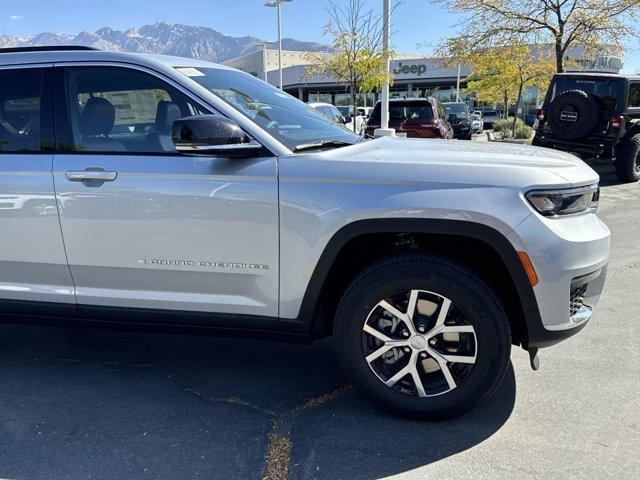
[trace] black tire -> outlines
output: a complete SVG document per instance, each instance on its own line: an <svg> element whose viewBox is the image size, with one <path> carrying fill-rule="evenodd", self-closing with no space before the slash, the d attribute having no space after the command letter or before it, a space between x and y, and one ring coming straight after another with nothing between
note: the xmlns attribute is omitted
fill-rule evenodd
<svg viewBox="0 0 640 480"><path fill-rule="evenodd" d="M509 362L511 347L511 337L508 319L500 300L486 282L462 264L442 257L423 254L401 254L385 258L373 264L356 277L345 293L338 307L334 328L334 335L339 361L345 373L352 383L365 397L384 410L410 418L435 420L449 418L465 413L490 396L500 384ZM425 397L413 396L385 385L366 360L363 339L363 327L380 301L396 293L406 290L415 289L434 293L450 299L456 310L465 315L475 331L476 344L475 363L460 384L444 393Z"/></svg>
<svg viewBox="0 0 640 480"><path fill-rule="evenodd" d="M633 136L622 141L618 149L614 163L617 176L622 182L637 182L640 178L640 133Z"/></svg>
<svg viewBox="0 0 640 480"><path fill-rule="evenodd" d="M568 90L558 95L550 104L547 122L550 130L553 135L559 139L568 141L575 140L585 137L594 130L597 125L599 116L599 107L597 99L593 96L586 92L581 90Z"/></svg>

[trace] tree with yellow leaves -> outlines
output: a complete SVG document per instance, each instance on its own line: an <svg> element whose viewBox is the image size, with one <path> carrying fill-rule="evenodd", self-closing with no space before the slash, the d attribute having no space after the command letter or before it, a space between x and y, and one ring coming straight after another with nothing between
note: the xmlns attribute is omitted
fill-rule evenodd
<svg viewBox="0 0 640 480"><path fill-rule="evenodd" d="M517 113L520 109L523 93L533 86L545 91L555 71L555 60L547 49L522 44L508 45L487 49L483 51L470 51L461 40L449 41L449 51L453 55L442 62L445 66L461 63L470 66L472 73L467 79L467 91L476 93L476 98L481 101L496 103L502 102L507 113L509 104L515 104L515 112L512 130L515 130Z"/></svg>
<svg viewBox="0 0 640 480"><path fill-rule="evenodd" d="M531 44L548 45L554 53L556 72L564 72L568 53L574 48L583 48L586 56L595 56L599 50L605 49L612 53L619 53L625 48L624 41L637 41L637 23L640 19L640 0L429 0L433 3L443 4L452 10L463 14L467 19L461 23L461 29L464 33L456 38L465 40L465 44L473 51L479 51L511 44Z"/></svg>
<svg viewBox="0 0 640 480"><path fill-rule="evenodd" d="M350 0L344 7L332 1L328 9L331 21L324 29L324 33L333 37L332 43L333 51L329 53L311 52L305 56L310 65L306 72L307 78L316 75L333 78L346 83L354 110L353 125L355 130L356 121L355 116L358 103L357 92L368 93L380 90L385 83L392 81L391 73L387 73L385 59L387 53L382 48L382 17L371 10L365 10L363 0Z"/></svg>

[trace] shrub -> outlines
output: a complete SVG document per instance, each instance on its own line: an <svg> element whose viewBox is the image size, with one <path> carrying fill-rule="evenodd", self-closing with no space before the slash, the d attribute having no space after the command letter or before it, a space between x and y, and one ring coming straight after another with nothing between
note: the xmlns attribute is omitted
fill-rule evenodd
<svg viewBox="0 0 640 480"><path fill-rule="evenodd" d="M533 136L534 132L533 128L527 125L522 121L521 124L517 124L514 133L514 139L529 139Z"/></svg>
<svg viewBox="0 0 640 480"><path fill-rule="evenodd" d="M504 118L499 120L494 123L493 128L494 132L500 133L500 136L505 139L529 139L533 134L533 129L527 125L519 118L516 119L515 131L512 131L513 123L513 116L508 118Z"/></svg>
<svg viewBox="0 0 640 480"><path fill-rule="evenodd" d="M510 130L513 122L513 118L504 118L497 120L493 125L493 131L497 133L501 133L505 131L506 130Z"/></svg>

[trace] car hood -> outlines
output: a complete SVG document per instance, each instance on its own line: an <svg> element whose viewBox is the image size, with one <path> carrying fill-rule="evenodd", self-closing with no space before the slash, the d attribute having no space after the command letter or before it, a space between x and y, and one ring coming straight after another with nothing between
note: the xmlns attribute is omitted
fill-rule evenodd
<svg viewBox="0 0 640 480"><path fill-rule="evenodd" d="M552 186L558 188L565 188L592 184L599 180L597 173L578 158L570 154L549 149L515 144L468 141L412 139L393 137L386 137L373 140L363 141L351 146L298 156L303 161L298 164L306 171L305 177L312 171L320 177L357 181L402 182L439 182L499 186L536 187Z"/></svg>

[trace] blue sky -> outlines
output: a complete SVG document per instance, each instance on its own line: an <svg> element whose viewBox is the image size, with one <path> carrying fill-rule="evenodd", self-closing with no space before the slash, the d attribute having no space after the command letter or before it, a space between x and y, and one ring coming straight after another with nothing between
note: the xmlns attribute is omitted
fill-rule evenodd
<svg viewBox="0 0 640 480"><path fill-rule="evenodd" d="M60 33L77 33L83 30L92 32L104 26L120 29L125 29L159 21L207 26L226 34L235 36L250 35L269 40L276 38L275 9L263 7L264 0L187 0L182 2L174 0L110 0L106 1L58 0L3 0L0 4L0 31L7 35L22 35L48 31ZM418 45L425 44L436 44L439 40L455 33L459 19L444 9L433 5L426 0L406 0L395 13L392 23L394 32L393 44L398 52L428 53L429 49ZM322 34L322 29L329 19L325 9L329 0L295 0L283 6L283 35L301 40L327 41ZM640 71L640 48L636 40L634 49L625 60L625 71ZM366 4L380 8L382 0L366 0Z"/></svg>

